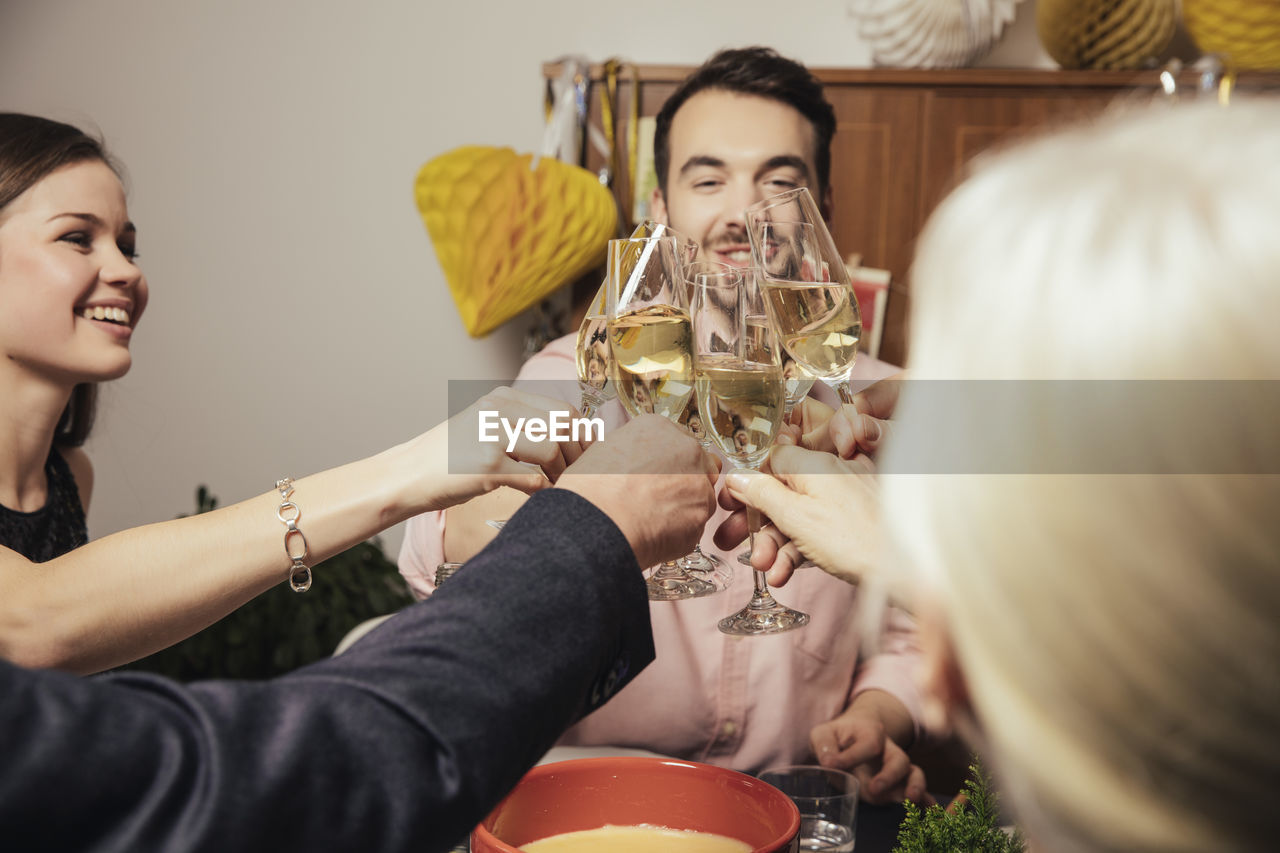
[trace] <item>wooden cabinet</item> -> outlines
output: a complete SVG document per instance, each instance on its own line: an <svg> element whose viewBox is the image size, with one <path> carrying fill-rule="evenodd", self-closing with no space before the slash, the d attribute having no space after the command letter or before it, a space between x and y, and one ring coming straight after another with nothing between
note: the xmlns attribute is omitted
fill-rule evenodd
<svg viewBox="0 0 1280 853"><path fill-rule="evenodd" d="M1150 97L1157 91L1158 73L981 69L930 71L906 69L814 69L835 109L838 123L832 151L833 211L831 225L836 243L845 255L860 253L864 264L890 270L893 280L880 356L893 363L904 363L907 350L905 323L909 302L909 270L915 240L932 210L962 174L964 165L978 153L1017 134L1052 123L1096 112L1118 97ZM678 66L636 66L641 115L653 115L692 67ZM1236 90L1263 90L1280 94L1280 73L1241 74ZM619 138L624 140L632 96L628 67L618 83ZM625 210L630 210L630 191L623 179L614 184ZM1194 89L1197 78L1188 72L1177 78L1181 91ZM600 123L599 97L593 93L590 120ZM559 76L558 64L543 67L548 81ZM601 159L592 151L587 166L599 169ZM593 82L599 83L601 68L592 68Z"/></svg>

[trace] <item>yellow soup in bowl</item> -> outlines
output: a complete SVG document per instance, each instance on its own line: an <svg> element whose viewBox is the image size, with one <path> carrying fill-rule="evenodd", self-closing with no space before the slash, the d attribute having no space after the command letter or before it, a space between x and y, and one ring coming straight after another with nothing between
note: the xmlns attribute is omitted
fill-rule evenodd
<svg viewBox="0 0 1280 853"><path fill-rule="evenodd" d="M718 834L688 830L676 830L653 826L623 826L607 825L601 828L558 834L523 845L520 850L526 853L597 853L603 849L613 853L651 853L657 849L666 853L752 853L752 846L744 842Z"/></svg>

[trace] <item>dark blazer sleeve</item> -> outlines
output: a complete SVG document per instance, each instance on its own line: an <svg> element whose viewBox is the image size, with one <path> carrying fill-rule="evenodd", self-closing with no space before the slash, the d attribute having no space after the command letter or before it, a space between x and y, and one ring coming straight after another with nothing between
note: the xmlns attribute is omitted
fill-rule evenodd
<svg viewBox="0 0 1280 853"><path fill-rule="evenodd" d="M647 600L637 560L617 527L594 506L572 493L553 489L537 494L511 518L503 532L432 597L397 614L340 656L265 682L202 682L184 686L149 674L123 673L88 679L0 664L0 847L14 850L227 851L268 850L444 851L467 833L570 724L615 693L654 657Z"/></svg>

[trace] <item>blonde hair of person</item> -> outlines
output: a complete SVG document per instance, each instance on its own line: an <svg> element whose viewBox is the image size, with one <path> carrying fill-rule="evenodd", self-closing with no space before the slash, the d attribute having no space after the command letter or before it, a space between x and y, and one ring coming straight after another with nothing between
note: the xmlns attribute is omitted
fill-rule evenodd
<svg viewBox="0 0 1280 853"><path fill-rule="evenodd" d="M1279 827L1273 800L1280 788L1280 478L1272 474L1280 423L1274 394L1263 394L1248 411L1201 410L1171 423L1142 405L1077 418L1070 409L1043 411L1010 404L998 412L956 411L931 429L1035 449L1109 453L1144 474L921 474L884 477L886 513L899 548L941 614L976 723L978 742L1000 776L1006 801L1038 847L1053 850L1270 850ZM1093 380L1280 379L1280 103L1262 101L1126 108L991 156L941 205L922 236L913 275L912 379ZM928 408L928 383L908 382L897 413L901 424ZM911 469L911 441L889 448L884 471Z"/></svg>

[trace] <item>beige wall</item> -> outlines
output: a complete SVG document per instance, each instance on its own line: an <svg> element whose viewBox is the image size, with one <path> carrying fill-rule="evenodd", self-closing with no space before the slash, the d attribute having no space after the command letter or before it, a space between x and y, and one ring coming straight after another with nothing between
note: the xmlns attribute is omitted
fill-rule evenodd
<svg viewBox="0 0 1280 853"><path fill-rule="evenodd" d="M378 451L444 418L447 378L512 377L518 366L522 321L477 342L464 333L412 201L412 179L422 162L461 143L492 143L532 150L541 141L541 62L569 54L652 63L697 63L718 47L764 42L813 66L866 66L871 59L843 0L651 0L642 4L613 0L474 0L470 2L282 0L1 0L0 5L0 109L33 112L99 129L130 172L131 216L139 224L141 261L152 287L152 301L135 337L135 369L105 390L98 429L89 447L99 475L89 522L93 536L191 511L195 486L204 482L227 504L266 490L286 472L295 477ZM1046 65L1035 38L1033 1L1027 0L1006 39L984 65ZM392 555L398 549L399 531L385 537Z"/></svg>

